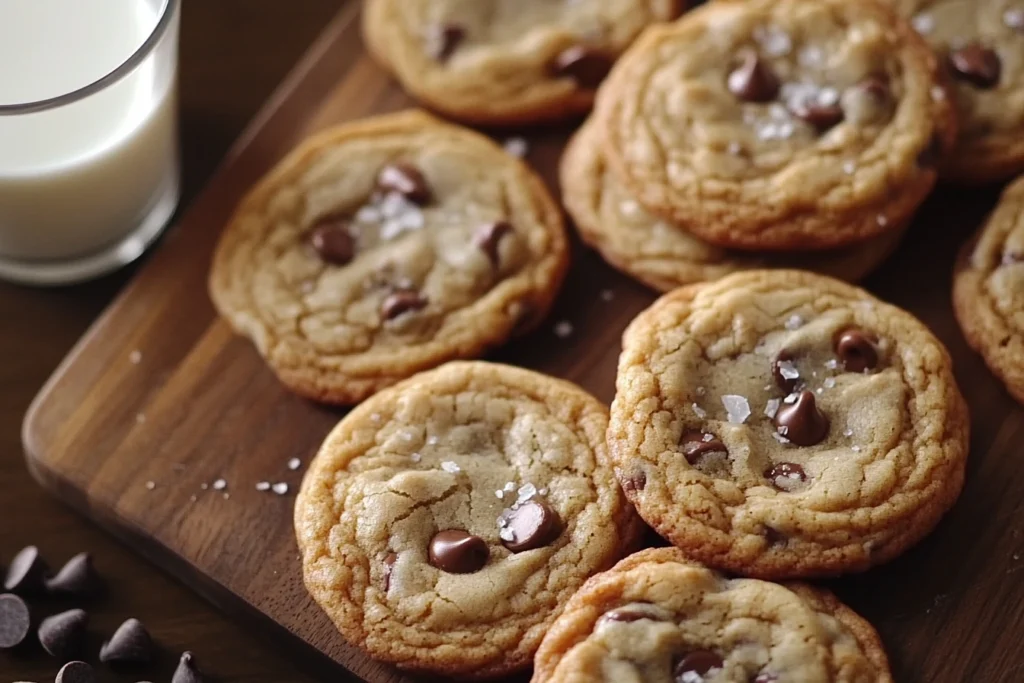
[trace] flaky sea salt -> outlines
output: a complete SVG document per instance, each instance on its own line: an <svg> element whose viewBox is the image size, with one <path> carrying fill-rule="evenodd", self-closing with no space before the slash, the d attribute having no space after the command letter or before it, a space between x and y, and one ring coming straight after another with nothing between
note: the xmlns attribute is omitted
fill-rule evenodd
<svg viewBox="0 0 1024 683"><path fill-rule="evenodd" d="M511 527L505 527L500 529L499 530L499 537L504 541L509 542L513 542L515 539L515 534Z"/></svg>
<svg viewBox="0 0 1024 683"><path fill-rule="evenodd" d="M859 452L861 451L861 447L859 445L855 445L850 448L855 452Z"/></svg>
<svg viewBox="0 0 1024 683"><path fill-rule="evenodd" d="M878 225L883 227L887 225L889 221L888 217L884 214L880 214L876 216L876 221Z"/></svg>
<svg viewBox="0 0 1024 683"><path fill-rule="evenodd" d="M794 393L795 394L790 394L783 399L783 402L787 404L792 404L796 402L798 395Z"/></svg>
<svg viewBox="0 0 1024 683"><path fill-rule="evenodd" d="M449 473L457 473L461 471L461 469L458 464L452 461L443 461L440 465L441 469Z"/></svg>
<svg viewBox="0 0 1024 683"><path fill-rule="evenodd" d="M415 463L421 462L422 456L419 452L415 452L410 455L410 460Z"/></svg>
<svg viewBox="0 0 1024 683"><path fill-rule="evenodd" d="M132 364L137 365L142 361L142 355L141 351L136 349L130 352L129 356L129 360Z"/></svg>
<svg viewBox="0 0 1024 683"><path fill-rule="evenodd" d="M825 364L826 369L834 370L838 368L838 359L829 359Z"/></svg>
<svg viewBox="0 0 1024 683"><path fill-rule="evenodd" d="M256 484L255 487L257 491L264 492L268 491L272 488L270 482L263 481Z"/></svg>
<svg viewBox="0 0 1024 683"><path fill-rule="evenodd" d="M853 175L856 170L856 164L853 160L849 160L844 163L842 167L845 174L849 175Z"/></svg>
<svg viewBox="0 0 1024 683"><path fill-rule="evenodd" d="M705 419L707 416L707 412L696 403L692 403L691 407L695 415L700 419Z"/></svg>
<svg viewBox="0 0 1024 683"><path fill-rule="evenodd" d="M917 14L911 19L911 23L914 29L919 33L923 35L931 33L935 27L935 19L931 14L922 12Z"/></svg>
<svg viewBox="0 0 1024 683"><path fill-rule="evenodd" d="M156 486L155 482L153 481L147 481L145 487L149 490L154 490Z"/></svg>
<svg viewBox="0 0 1024 683"><path fill-rule="evenodd" d="M523 137L511 137L506 140L503 146L506 152L512 156L519 158L524 158L527 154L529 150L528 142Z"/></svg>
<svg viewBox="0 0 1024 683"><path fill-rule="evenodd" d="M439 437L435 436L436 435L431 435L427 440L427 444L430 445L437 445L439 442Z"/></svg>
<svg viewBox="0 0 1024 683"><path fill-rule="evenodd" d="M779 409L781 404L781 400L776 398L768 400L765 408L764 413L769 419L773 419L776 415Z"/></svg>
<svg viewBox="0 0 1024 683"><path fill-rule="evenodd" d="M771 434L775 440L782 444L787 444L792 443L787 438L776 432L771 432Z"/></svg>
<svg viewBox="0 0 1024 683"><path fill-rule="evenodd" d="M745 397L736 395L724 395L721 399L723 405L727 413L729 423L742 424L747 420L751 413L749 402Z"/></svg>
<svg viewBox="0 0 1024 683"><path fill-rule="evenodd" d="M213 489L219 491L224 491L227 487L227 481L221 478L213 482Z"/></svg>
<svg viewBox="0 0 1024 683"><path fill-rule="evenodd" d="M294 471L298 470L301 466L301 462L299 458L293 458L288 461L287 465L288 469Z"/></svg>
<svg viewBox="0 0 1024 683"><path fill-rule="evenodd" d="M503 489L506 493L510 493L514 491L515 490L515 486L514 482L510 481L504 485Z"/></svg>
<svg viewBox="0 0 1024 683"><path fill-rule="evenodd" d="M603 302L611 302L614 298L614 290L606 289L601 292L600 296Z"/></svg>
<svg viewBox="0 0 1024 683"><path fill-rule="evenodd" d="M780 374L786 380L797 379L800 377L800 373L791 360L784 360L778 362L776 366Z"/></svg>
<svg viewBox="0 0 1024 683"><path fill-rule="evenodd" d="M517 503L520 504L532 499L537 493L536 487L531 483L527 483L518 489Z"/></svg>
<svg viewBox="0 0 1024 683"><path fill-rule="evenodd" d="M504 491L500 489L499 489L495 491L495 494L498 499L503 499L504 497Z"/></svg>
<svg viewBox="0 0 1024 683"><path fill-rule="evenodd" d="M804 322L803 318L799 315L795 314L790 316L787 320L785 324L785 328L790 331L796 330L803 326Z"/></svg>
<svg viewBox="0 0 1024 683"><path fill-rule="evenodd" d="M836 379L832 377L827 377L823 383L824 387L830 389L836 387Z"/></svg>
<svg viewBox="0 0 1024 683"><path fill-rule="evenodd" d="M273 484L272 488L273 492L279 495L284 495L288 493L289 488L288 483L281 482Z"/></svg>
<svg viewBox="0 0 1024 683"><path fill-rule="evenodd" d="M554 326L553 331L556 336L563 339L568 338L573 332L573 325L568 321L560 321Z"/></svg>
<svg viewBox="0 0 1024 683"><path fill-rule="evenodd" d="M843 435L848 438L853 436L853 430L849 428L848 427L845 431L844 429Z"/></svg>
<svg viewBox="0 0 1024 683"><path fill-rule="evenodd" d="M760 44L767 56L772 57L777 57L787 55L792 49L792 40L788 33L779 27L771 26L760 26L755 31L755 38Z"/></svg>

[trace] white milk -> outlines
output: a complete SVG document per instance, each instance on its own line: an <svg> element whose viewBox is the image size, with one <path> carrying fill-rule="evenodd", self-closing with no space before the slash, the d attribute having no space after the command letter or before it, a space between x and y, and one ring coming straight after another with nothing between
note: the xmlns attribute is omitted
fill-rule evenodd
<svg viewBox="0 0 1024 683"><path fill-rule="evenodd" d="M178 195L175 84L176 59L157 59L155 54L120 82L73 104L38 113L0 116L0 258L24 261L73 259L111 247L138 230L159 207L171 202L163 217L170 213ZM0 0L0 104L21 104L61 95L93 83L125 62L151 35L159 19L160 2L153 0ZM175 22L164 40L177 41Z"/></svg>

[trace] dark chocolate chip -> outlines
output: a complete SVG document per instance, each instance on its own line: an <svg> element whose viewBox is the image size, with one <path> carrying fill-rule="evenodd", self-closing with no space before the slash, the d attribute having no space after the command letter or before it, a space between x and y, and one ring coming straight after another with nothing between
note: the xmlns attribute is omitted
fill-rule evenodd
<svg viewBox="0 0 1024 683"><path fill-rule="evenodd" d="M434 27L428 34L428 49L432 57L439 62L446 62L455 52L468 35L464 26L449 22Z"/></svg>
<svg viewBox="0 0 1024 683"><path fill-rule="evenodd" d="M620 481L623 489L628 492L634 492L643 491L647 483L647 477L645 472L641 470L628 475L620 475Z"/></svg>
<svg viewBox="0 0 1024 683"><path fill-rule="evenodd" d="M605 613L600 617L599 621L604 622L630 623L642 620L663 620L658 610L654 605L642 604L635 604L613 609Z"/></svg>
<svg viewBox="0 0 1024 683"><path fill-rule="evenodd" d="M386 192L396 192L415 204L424 205L431 200L432 192L422 172L411 164L405 163L396 163L384 167L377 176L377 187Z"/></svg>
<svg viewBox="0 0 1024 683"><path fill-rule="evenodd" d="M348 218L341 216L328 216L318 220L308 238L311 245L323 261L335 265L347 265L352 259L355 252L355 242L350 232L350 224Z"/></svg>
<svg viewBox="0 0 1024 683"><path fill-rule="evenodd" d="M783 350L778 354L776 358L772 363L772 373L777 386L787 393L791 393L797 386L800 380L798 372L794 364L794 357L790 352ZM791 376L796 373L795 377Z"/></svg>
<svg viewBox="0 0 1024 683"><path fill-rule="evenodd" d="M504 546L514 553L518 553L543 547L556 540L564 528L559 515L546 501L534 498L506 512L502 517L511 536L511 540L503 540Z"/></svg>
<svg viewBox="0 0 1024 683"><path fill-rule="evenodd" d="M705 432L697 430L693 430L684 434L680 441L680 445L687 460L691 464L695 464L703 455L714 452L727 453L729 452L721 440L714 436Z"/></svg>
<svg viewBox="0 0 1024 683"><path fill-rule="evenodd" d="M115 632L109 641L105 642L100 651L99 657L101 662L136 663L147 663L152 660L154 647L151 636L141 622L136 619L127 619Z"/></svg>
<svg viewBox="0 0 1024 683"><path fill-rule="evenodd" d="M844 112L839 104L823 104L816 102L800 102L792 105L791 110L792 114L821 131L826 130L842 122L844 118Z"/></svg>
<svg viewBox="0 0 1024 683"><path fill-rule="evenodd" d="M29 608L21 598L13 594L2 594L0 598L0 650L10 649L19 645L24 641L30 630L31 620Z"/></svg>
<svg viewBox="0 0 1024 683"><path fill-rule="evenodd" d="M392 571L397 560L397 553L389 553L385 558L383 562L384 567L383 571L384 583L384 589L386 593L390 588Z"/></svg>
<svg viewBox="0 0 1024 683"><path fill-rule="evenodd" d="M66 663L61 669L56 676L55 683L96 683L97 679L91 666L84 662L78 661Z"/></svg>
<svg viewBox="0 0 1024 683"><path fill-rule="evenodd" d="M981 89L989 89L995 87L1000 81L1002 66L1000 58L994 50L984 47L978 43L973 42L963 47L952 51L949 55L949 63L954 75L959 79L969 83Z"/></svg>
<svg viewBox="0 0 1024 683"><path fill-rule="evenodd" d="M43 587L47 568L39 553L38 548L34 546L28 546L20 551L9 565L4 583L4 588L9 591L24 595L39 592Z"/></svg>
<svg viewBox="0 0 1024 683"><path fill-rule="evenodd" d="M776 414L774 420L778 433L793 443L799 446L811 446L819 443L824 440L828 433L829 427L829 419L817 408L815 394L810 391L802 391L793 403L783 403Z"/></svg>
<svg viewBox="0 0 1024 683"><path fill-rule="evenodd" d="M706 650L695 650L682 658L675 667L674 675L677 683L691 683L694 674L702 677L714 669L721 669L724 665L723 659L713 652Z"/></svg>
<svg viewBox="0 0 1024 683"><path fill-rule="evenodd" d="M479 537L462 530L446 530L438 533L431 539L429 547L429 561L431 565L449 573L471 573L477 571L485 566L489 557L489 549L485 541Z"/></svg>
<svg viewBox="0 0 1024 683"><path fill-rule="evenodd" d="M799 464L787 462L783 462L774 465L764 472L764 476L777 488L784 490L788 490L798 484L806 481L807 477L804 469Z"/></svg>
<svg viewBox="0 0 1024 683"><path fill-rule="evenodd" d="M66 595L78 597L87 597L99 593L102 588L102 582L94 567L90 553L81 553L71 558L54 576L47 579L45 583L47 590L53 594Z"/></svg>
<svg viewBox="0 0 1024 683"><path fill-rule="evenodd" d="M494 221L480 226L476 231L473 237L474 244L485 253L493 265L497 268L500 264L499 246L502 238L514 231L512 225L506 221Z"/></svg>
<svg viewBox="0 0 1024 683"><path fill-rule="evenodd" d="M554 72L557 76L573 78L580 87L587 89L596 89L607 75L612 66L612 61L606 53L600 51L584 45L576 45L564 50L556 56L553 65Z"/></svg>
<svg viewBox="0 0 1024 683"><path fill-rule="evenodd" d="M170 683L203 683L205 680L196 663L194 655L190 652L185 651L182 655Z"/></svg>
<svg viewBox="0 0 1024 683"><path fill-rule="evenodd" d="M767 102L772 100L777 96L780 86L779 81L769 65L762 60L757 53L751 51L745 55L741 64L728 75L727 86L730 92L742 100L750 102Z"/></svg>
<svg viewBox="0 0 1024 683"><path fill-rule="evenodd" d="M41 622L37 632L38 638L42 646L47 653L61 661L67 661L81 653L89 619L87 613L80 609L73 609L68 611L48 617Z"/></svg>
<svg viewBox="0 0 1024 683"><path fill-rule="evenodd" d="M836 338L835 350L837 357L847 371L859 373L875 368L878 363L878 354L876 346L876 339L858 329L847 329Z"/></svg>
<svg viewBox="0 0 1024 683"><path fill-rule="evenodd" d="M428 302L426 298L416 291L410 290L397 290L386 297L382 303L381 309L381 313L385 320L392 320L404 314L421 310L426 307Z"/></svg>

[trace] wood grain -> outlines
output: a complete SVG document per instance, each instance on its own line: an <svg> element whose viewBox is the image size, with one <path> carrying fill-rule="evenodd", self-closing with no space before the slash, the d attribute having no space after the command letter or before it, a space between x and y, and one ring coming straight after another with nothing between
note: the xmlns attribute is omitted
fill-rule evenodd
<svg viewBox="0 0 1024 683"><path fill-rule="evenodd" d="M357 7L349 5L340 15L282 91L274 98L170 239L94 326L45 387L27 421L23 437L33 473L46 486L205 595L219 607L267 630L282 644L331 671L330 661L373 683L410 680L366 658L345 643L303 590L291 525L292 497L256 492L257 481L285 481L295 490L301 475L285 468L291 456L307 462L340 414L285 393L246 341L235 337L214 315L205 291L205 278L215 237L243 191L305 134L324 125L408 106L408 100L363 53L357 30ZM867 284L875 293L918 314L949 346L974 415L973 451L967 487L958 506L929 539L892 565L833 584L836 591L880 628L899 681L1024 681L1024 654L1016 644L1024 624L1024 591L1019 587L1024 553L1024 469L1016 464L1017 445L1024 427L1020 411L964 344L950 311L950 272L955 252L994 202L994 191L942 190L926 205L901 251ZM577 243L574 266L551 321L568 319L575 330L568 340L555 337L551 324L493 356L575 381L605 401L611 401L620 333L631 318L655 298L653 293L613 271ZM530 135L530 160L551 180L566 131L551 129ZM202 486L225 478L230 498ZM142 352L140 364L129 361L134 350Z"/></svg>

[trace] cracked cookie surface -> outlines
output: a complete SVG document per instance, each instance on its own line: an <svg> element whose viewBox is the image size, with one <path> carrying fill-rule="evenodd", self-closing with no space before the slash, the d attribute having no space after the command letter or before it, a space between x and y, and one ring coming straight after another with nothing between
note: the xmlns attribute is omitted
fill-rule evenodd
<svg viewBox="0 0 1024 683"><path fill-rule="evenodd" d="M682 11L683 0L369 0L364 11L364 33L368 46L414 97L453 118L487 124L531 123L575 116L590 110L596 89L614 60L647 25L673 18Z"/></svg>
<svg viewBox="0 0 1024 683"><path fill-rule="evenodd" d="M955 112L942 85L935 55L910 26L878 3L841 0L726 0L695 9L676 22L647 30L619 61L600 90L594 114L605 133L607 161L641 205L676 222L697 237L725 248L786 250L839 248L904 226L935 183L934 152L949 149L955 136Z"/></svg>
<svg viewBox="0 0 1024 683"><path fill-rule="evenodd" d="M656 289L666 292L681 286L715 279L734 272L759 268L803 268L848 281L860 280L886 260L902 241L904 230L891 231L855 246L822 252L780 254L776 256L724 249L707 243L689 234L679 226L648 212L630 194L607 165L601 150L600 132L594 124L586 123L570 142L562 158L561 181L564 203L584 241L599 251L610 264Z"/></svg>
<svg viewBox="0 0 1024 683"><path fill-rule="evenodd" d="M312 137L277 166L242 202L220 240L210 276L211 295L220 313L253 342L283 383L297 393L330 403L353 403L405 377L453 359L473 357L532 327L548 312L564 277L570 256L561 213L540 179L525 165L485 137L418 112L405 112L342 125Z"/></svg>
<svg viewBox="0 0 1024 683"><path fill-rule="evenodd" d="M968 449L969 425L966 405L953 377L948 352L923 324L906 312L878 300L861 289L818 275L797 271L752 271L671 292L640 315L625 332L609 431L609 447L621 482L643 518L672 543L707 565L760 579L823 576L863 570L891 559L926 535L955 501L961 491Z"/></svg>
<svg viewBox="0 0 1024 683"><path fill-rule="evenodd" d="M1024 170L1024 3L1019 0L884 0L910 21L919 33L932 45L949 76L960 115L961 131L957 145L943 165L942 174L952 179L968 182L981 182L1013 176Z"/></svg>
<svg viewBox="0 0 1024 683"><path fill-rule="evenodd" d="M527 667L546 630L569 598L590 574L606 569L636 545L642 525L618 484L605 452L606 407L574 385L522 369L481 362L456 362L414 377L369 399L346 416L327 438L305 478L296 506L295 523L307 588L348 641L380 659L408 669L477 678L492 677Z"/></svg>
<svg viewBox="0 0 1024 683"><path fill-rule="evenodd" d="M979 234L966 245L960 254L954 278L953 303L958 321L970 345L981 354L991 371L1002 380L1011 394L1020 402L1024 403L1024 180L1018 180L1006 189L996 208Z"/></svg>
<svg viewBox="0 0 1024 683"><path fill-rule="evenodd" d="M826 591L801 584L777 584L751 579L730 579L691 562L677 549L662 548L643 551L623 560L611 570L591 578L573 598L549 632L539 651L533 683L784 683L893 683L886 656L877 633L869 624Z"/></svg>

